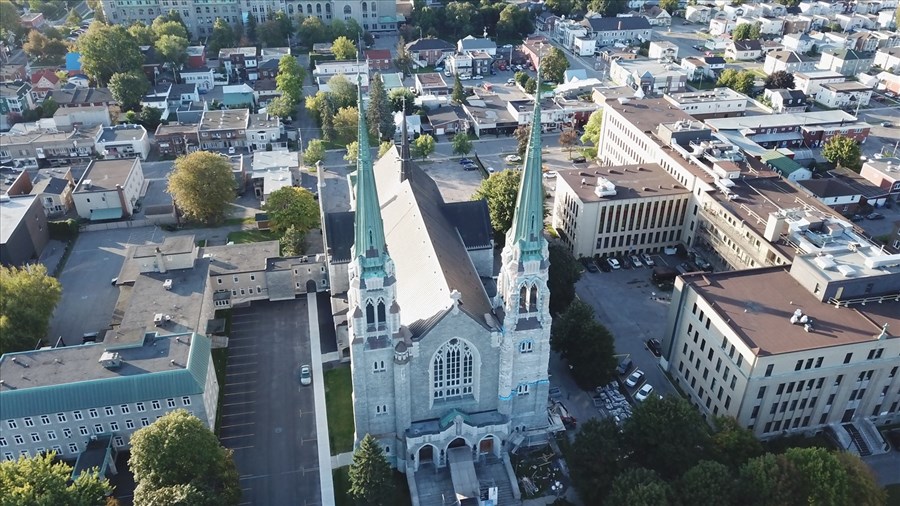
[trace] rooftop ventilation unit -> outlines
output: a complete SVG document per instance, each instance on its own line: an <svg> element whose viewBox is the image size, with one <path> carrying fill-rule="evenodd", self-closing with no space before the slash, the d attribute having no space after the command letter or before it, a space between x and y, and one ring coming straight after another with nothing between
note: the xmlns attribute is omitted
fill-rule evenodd
<svg viewBox="0 0 900 506"><path fill-rule="evenodd" d="M116 369L120 367L122 362L119 353L115 352L109 352L107 351L102 354L99 360L99 362L104 368L109 369Z"/></svg>

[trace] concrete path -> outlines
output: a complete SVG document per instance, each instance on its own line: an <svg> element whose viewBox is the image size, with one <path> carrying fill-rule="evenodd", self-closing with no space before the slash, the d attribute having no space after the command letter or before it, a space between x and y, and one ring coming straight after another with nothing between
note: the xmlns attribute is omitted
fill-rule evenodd
<svg viewBox="0 0 900 506"><path fill-rule="evenodd" d="M348 466L352 463L353 452L346 452L338 455L331 456L331 463L332 469Z"/></svg>
<svg viewBox="0 0 900 506"><path fill-rule="evenodd" d="M335 506L335 499L330 450L329 434L325 396L324 377L321 356L321 349L319 331L317 301L316 293L309 293L307 296L310 332L310 344L312 360L313 377L314 395L316 419L316 428L321 500L323 506Z"/></svg>

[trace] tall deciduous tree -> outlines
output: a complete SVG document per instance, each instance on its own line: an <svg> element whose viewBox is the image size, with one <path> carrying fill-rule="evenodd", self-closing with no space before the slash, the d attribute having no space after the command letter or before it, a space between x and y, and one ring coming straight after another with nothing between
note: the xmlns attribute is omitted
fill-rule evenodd
<svg viewBox="0 0 900 506"><path fill-rule="evenodd" d="M74 481L70 482L72 467L64 462L55 462L55 452L32 457L21 456L17 460L0 462L0 491L3 505L51 505L84 506L103 506L106 502L106 495L110 490L107 480L101 477L96 469L80 473Z"/></svg>
<svg viewBox="0 0 900 506"><path fill-rule="evenodd" d="M733 492L734 486L734 480L731 469L721 463L714 461L705 460L700 462L688 470L675 484L675 494L680 500L680 504L691 505L707 504L712 505L726 505L733 504L734 498Z"/></svg>
<svg viewBox="0 0 900 506"><path fill-rule="evenodd" d="M710 453L714 460L728 466L732 469L736 470L745 462L762 454L762 446L750 430L743 427L733 417L718 417L715 424L715 428L710 441Z"/></svg>
<svg viewBox="0 0 900 506"><path fill-rule="evenodd" d="M394 145L392 141L384 141L379 144L378 155L378 159L385 155L388 151L392 149Z"/></svg>
<svg viewBox="0 0 900 506"><path fill-rule="evenodd" d="M717 86L724 86L732 89L740 93L747 94L752 90L755 78L753 73L749 71L740 71L733 69L727 69L720 74L717 82Z"/></svg>
<svg viewBox="0 0 900 506"><path fill-rule="evenodd" d="M767 76L765 80L765 87L768 89L793 89L795 84L794 75L791 73L781 70L782 71L777 71Z"/></svg>
<svg viewBox="0 0 900 506"><path fill-rule="evenodd" d="M290 55L284 55L279 61L279 70L276 79L276 87L281 93L289 99L292 104L296 105L301 103L303 82L305 78L306 74L305 70L301 67L294 56Z"/></svg>
<svg viewBox="0 0 900 506"><path fill-rule="evenodd" d="M328 81L329 92L328 93L336 110L341 108L357 106L357 84L352 82L342 75L336 75Z"/></svg>
<svg viewBox="0 0 900 506"><path fill-rule="evenodd" d="M304 163L309 166L315 166L317 162L323 161L326 155L325 142L319 139L314 139L309 142L303 155Z"/></svg>
<svg viewBox="0 0 900 506"><path fill-rule="evenodd" d="M159 39L165 35L189 39L189 35L183 22L169 19L163 16L158 16L153 22L151 27Z"/></svg>
<svg viewBox="0 0 900 506"><path fill-rule="evenodd" d="M501 171L490 175L487 179L483 180L479 188L472 197L472 200L486 200L492 227L497 237L503 237L511 226L518 192L520 184L521 174L516 171Z"/></svg>
<svg viewBox="0 0 900 506"><path fill-rule="evenodd" d="M11 36L16 39L20 39L24 32L24 28L20 22L20 15L17 7L8 0L0 0L0 36L4 41L8 40Z"/></svg>
<svg viewBox="0 0 900 506"><path fill-rule="evenodd" d="M732 32L732 40L737 41L746 40L751 38L750 34L751 30L751 24L747 23L741 23L734 28Z"/></svg>
<svg viewBox="0 0 900 506"><path fill-rule="evenodd" d="M233 27L226 21L222 18L216 18L210 38L207 45L208 54L212 57L218 55L220 49L225 48L234 47L237 40Z"/></svg>
<svg viewBox="0 0 900 506"><path fill-rule="evenodd" d="M603 113L601 108L591 113L590 117L584 128L584 133L581 138L582 143L588 143L598 147L602 129Z"/></svg>
<svg viewBox="0 0 900 506"><path fill-rule="evenodd" d="M61 295L61 286L58 280L48 275L46 268L41 264L32 264L20 268L14 267L0 266L0 341L0 354L33 349L38 342L45 337L53 311Z"/></svg>
<svg viewBox="0 0 900 506"><path fill-rule="evenodd" d="M526 151L530 136L530 132L531 128L530 125L520 125L514 132L514 136L517 140L517 152L520 156L524 156Z"/></svg>
<svg viewBox="0 0 900 506"><path fill-rule="evenodd" d="M120 25L110 25L94 22L78 41L83 71L100 85L106 85L113 74L121 72L140 71L144 60L137 44L126 28Z"/></svg>
<svg viewBox="0 0 900 506"><path fill-rule="evenodd" d="M616 365L613 337L606 328L596 321L592 307L583 301L576 299L560 314L554 319L551 329L551 347L569 364L573 378L581 388L591 389L608 382L614 378Z"/></svg>
<svg viewBox="0 0 900 506"><path fill-rule="evenodd" d="M862 164L859 144L852 138L838 135L833 137L826 142L823 147L822 154L827 160L831 162L858 172L861 168Z"/></svg>
<svg viewBox="0 0 900 506"><path fill-rule="evenodd" d="M263 208L270 218L272 230L278 233L282 233L292 226L303 233L319 225L319 206L312 193L304 188L287 186L270 193Z"/></svg>
<svg viewBox="0 0 900 506"><path fill-rule="evenodd" d="M328 29L318 17L312 16L304 18L298 29L298 33L301 43L307 46L311 47L313 44L325 42L328 38Z"/></svg>
<svg viewBox="0 0 900 506"><path fill-rule="evenodd" d="M454 83L451 96L452 101L457 104L462 104L466 102L466 94L460 78L458 73L454 73Z"/></svg>
<svg viewBox="0 0 900 506"><path fill-rule="evenodd" d="M279 241L280 242L281 252L282 256L297 256L303 254L305 247L305 232L302 232L297 228L291 225L283 234Z"/></svg>
<svg viewBox="0 0 900 506"><path fill-rule="evenodd" d="M358 506L386 506L394 503L395 493L390 467L386 459L383 451L377 440L367 433L354 453L349 472L349 478L350 484L349 495Z"/></svg>
<svg viewBox="0 0 900 506"><path fill-rule="evenodd" d="M407 111L411 110L415 100L414 94L406 88L396 88L391 91L389 95L389 99L392 111L396 112L404 110L404 104L406 104Z"/></svg>
<svg viewBox="0 0 900 506"><path fill-rule="evenodd" d="M645 468L630 468L618 475L614 481L611 492L603 504L614 504L648 506L667 506L673 503L671 499L671 490L668 484L659 477L656 472Z"/></svg>
<svg viewBox="0 0 900 506"><path fill-rule="evenodd" d="M680 397L671 396L661 399L655 396L651 396L633 411L633 415L626 423L624 429L625 441L633 451L632 457L639 464L659 472L663 477L672 478L679 475L697 463L707 452L709 441L709 435L706 423L689 403Z"/></svg>
<svg viewBox="0 0 900 506"><path fill-rule="evenodd" d="M566 149L570 159L572 151L578 140L578 135L574 128L568 128L562 132L559 139L560 145Z"/></svg>
<svg viewBox="0 0 900 506"><path fill-rule="evenodd" d="M604 500L610 492L615 478L626 465L622 458L621 433L612 418L597 419L593 418L582 424L573 444L568 459L569 468L581 498L585 504L604 504Z"/></svg>
<svg viewBox="0 0 900 506"><path fill-rule="evenodd" d="M340 36L334 40L332 50L337 60L347 60L357 58L357 49L356 44L345 36Z"/></svg>
<svg viewBox="0 0 900 506"><path fill-rule="evenodd" d="M359 122L358 111L356 107L343 107L337 111L334 117L334 128L337 135L335 140L344 145L348 144L357 138Z"/></svg>
<svg viewBox="0 0 900 506"><path fill-rule="evenodd" d="M369 95L369 102L366 113L368 124L372 137L376 139L386 139L393 138L396 130L389 100L380 73L375 73L370 80Z"/></svg>
<svg viewBox="0 0 900 506"><path fill-rule="evenodd" d="M435 138L428 134L422 134L413 143L412 148L413 156L421 157L423 160L435 151L436 143Z"/></svg>
<svg viewBox="0 0 900 506"><path fill-rule="evenodd" d="M197 417L181 409L166 414L147 427L140 429L131 436L131 453L129 464L137 484L134 494L135 506L166 504L173 498L188 496L191 500L190 504L218 505L227 506L238 504L241 494L238 474L232 458L232 451L221 446L215 435Z"/></svg>
<svg viewBox="0 0 900 506"><path fill-rule="evenodd" d="M285 96L279 96L269 101L266 107L266 113L282 118L286 118L292 115L295 109L291 101Z"/></svg>
<svg viewBox="0 0 900 506"><path fill-rule="evenodd" d="M461 155L468 155L471 151L473 146L471 140L466 132L459 132L454 135L452 141L453 153Z"/></svg>
<svg viewBox="0 0 900 506"><path fill-rule="evenodd" d="M565 310L575 300L575 283L581 278L581 269L577 261L569 250L561 244L555 242L550 244L548 250L550 265L548 269L548 287L550 294L549 306L551 314L555 315Z"/></svg>
<svg viewBox="0 0 900 506"><path fill-rule="evenodd" d="M660 0L659 8L666 10L669 14L673 15L679 8L679 0Z"/></svg>
<svg viewBox="0 0 900 506"><path fill-rule="evenodd" d="M143 23L138 21L128 27L128 31L139 46L153 46L155 43L158 37L153 28Z"/></svg>
<svg viewBox="0 0 900 506"><path fill-rule="evenodd" d="M189 44L189 40L183 37L167 34L163 34L157 40L155 46L157 52L164 61L172 65L173 72L177 72L187 59L187 48Z"/></svg>
<svg viewBox="0 0 900 506"><path fill-rule="evenodd" d="M542 78L548 81L553 81L558 83L562 83L564 79L564 72L570 67L570 63L562 50L556 47L552 47L545 57L541 60L541 70Z"/></svg>
<svg viewBox="0 0 900 506"><path fill-rule="evenodd" d="M359 145L358 141L354 141L346 146L346 152L343 158L351 165L355 165L359 157Z"/></svg>
<svg viewBox="0 0 900 506"><path fill-rule="evenodd" d="M176 160L168 182L168 191L173 197L175 203L187 218L208 224L215 223L224 218L229 205L235 196L235 181L232 175L231 167L227 160L218 154L205 151L197 151L181 157Z"/></svg>
<svg viewBox="0 0 900 506"><path fill-rule="evenodd" d="M149 89L150 85L144 73L139 71L129 71L131 72L117 73L113 74L109 82L109 89L113 96L124 110L135 110L140 103L141 98L146 94Z"/></svg>

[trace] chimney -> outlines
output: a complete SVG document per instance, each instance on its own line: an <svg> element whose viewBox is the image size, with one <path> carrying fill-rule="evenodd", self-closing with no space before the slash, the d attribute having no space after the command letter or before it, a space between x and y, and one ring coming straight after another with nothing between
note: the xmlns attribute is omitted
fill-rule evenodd
<svg viewBox="0 0 900 506"><path fill-rule="evenodd" d="M165 262L164 257L159 247L155 248L156 265L159 273L166 273L167 271Z"/></svg>
<svg viewBox="0 0 900 506"><path fill-rule="evenodd" d="M621 19L618 23L618 26L617 28L620 32L622 29L622 22Z"/></svg>

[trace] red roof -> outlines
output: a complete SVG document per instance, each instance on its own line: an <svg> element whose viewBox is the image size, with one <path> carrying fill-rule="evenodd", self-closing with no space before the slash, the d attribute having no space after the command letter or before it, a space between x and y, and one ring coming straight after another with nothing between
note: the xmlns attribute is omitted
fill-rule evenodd
<svg viewBox="0 0 900 506"><path fill-rule="evenodd" d="M366 58L372 60L391 60L391 54L390 50L384 49L371 49L366 51Z"/></svg>
<svg viewBox="0 0 900 506"><path fill-rule="evenodd" d="M53 70L47 69L43 69L35 72L31 75L31 81L32 85L36 85L40 82L42 78L46 78L49 82L55 85L59 82L59 78Z"/></svg>

